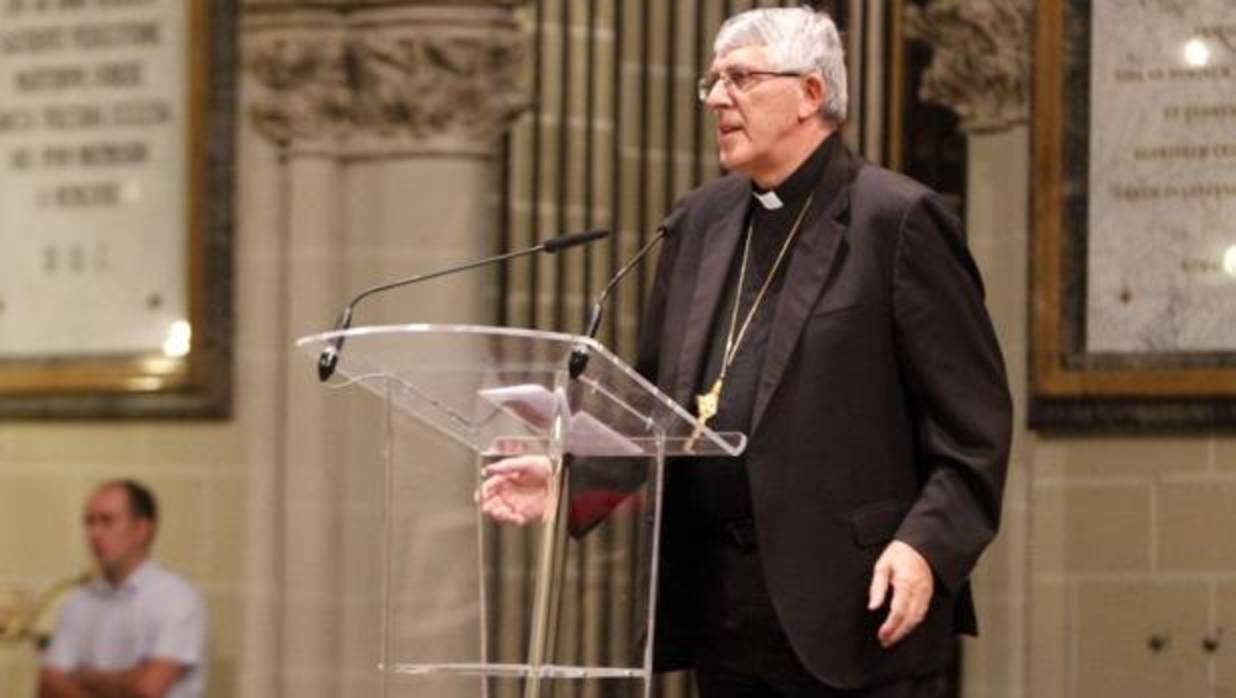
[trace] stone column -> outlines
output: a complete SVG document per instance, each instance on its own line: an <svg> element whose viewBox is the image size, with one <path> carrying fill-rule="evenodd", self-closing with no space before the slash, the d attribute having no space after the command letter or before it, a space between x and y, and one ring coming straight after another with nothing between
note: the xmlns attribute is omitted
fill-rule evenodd
<svg viewBox="0 0 1236 698"><path fill-rule="evenodd" d="M1028 117L1030 73L1031 0L930 0L924 7L911 6L906 8L905 33L907 38L927 43L933 49L932 61L924 76L919 97L925 101L937 103L955 111L961 119L961 128L969 134L999 131L1026 122Z"/></svg>
<svg viewBox="0 0 1236 698"><path fill-rule="evenodd" d="M289 359L263 387L273 392L273 461L250 474L250 588L241 695L326 697L375 693L379 610L376 593L379 587L382 486L381 403L358 389L334 394L318 386L310 358L292 355L295 337L327 329L350 296L373 283L427 271L480 256L494 248L498 137L525 104L519 80L526 43L515 19L520 0L463 1L247 0L243 13L242 141L252 149L239 153L243 234L263 238L274 299L252 299L271 324L262 334ZM474 273L373 298L357 309L355 325L433 321L487 322L488 275ZM248 302L242 289L238 304L242 316Z"/></svg>
<svg viewBox="0 0 1236 698"><path fill-rule="evenodd" d="M965 644L963 694L1016 697L1027 694L1027 656L1029 476L1027 472L1034 436L1025 428L1028 201L1030 170L1028 120L1030 68L1031 0L934 0L922 8L907 8L906 35L926 42L933 48L933 60L925 75L920 98L946 106L958 114L968 142L966 225L970 247L985 278L988 304L1003 349L1015 405L1014 443L1004 501L1004 513L1000 535L981 561L974 582L982 636Z"/></svg>

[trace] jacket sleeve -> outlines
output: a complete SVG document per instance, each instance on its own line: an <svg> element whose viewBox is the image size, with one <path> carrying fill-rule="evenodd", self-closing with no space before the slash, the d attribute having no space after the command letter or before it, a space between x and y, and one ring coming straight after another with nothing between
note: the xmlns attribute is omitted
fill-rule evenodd
<svg viewBox="0 0 1236 698"><path fill-rule="evenodd" d="M947 590L956 593L997 531L1011 439L1012 405L1000 349L985 305L981 278L962 236L960 223L935 194L925 194L908 207L899 229L892 279L894 328L903 380L911 393L917 443L916 462L924 486L894 537L916 548L927 560Z"/></svg>
<svg viewBox="0 0 1236 698"><path fill-rule="evenodd" d="M598 524L633 493L641 487L647 479L647 458L614 457L602 458L591 457L571 459L571 496L568 513L570 534L574 536L581 536ZM655 384L658 378L660 339L670 276L679 243L682 203L666 219L666 225L669 230L658 258L652 286L639 327L636 361L634 367L641 376Z"/></svg>
<svg viewBox="0 0 1236 698"><path fill-rule="evenodd" d="M686 210L686 203L681 201L667 218L668 233L657 261L653 281L639 326L636 360L634 367L639 374L656 385L659 377L661 336L663 332L670 281L683 235L682 229Z"/></svg>

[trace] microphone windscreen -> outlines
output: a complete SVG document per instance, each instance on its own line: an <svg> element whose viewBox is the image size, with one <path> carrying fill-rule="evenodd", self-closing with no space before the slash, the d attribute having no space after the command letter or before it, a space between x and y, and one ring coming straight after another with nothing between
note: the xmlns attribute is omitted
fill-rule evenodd
<svg viewBox="0 0 1236 698"><path fill-rule="evenodd" d="M550 239L543 243L543 248L545 252L554 253L573 246L588 243L605 237L610 233L606 230L600 229L595 229L582 232L570 234Z"/></svg>
<svg viewBox="0 0 1236 698"><path fill-rule="evenodd" d="M679 205L668 214L658 228L658 230L663 232L666 237L670 237L676 233L681 221L685 216L687 210L686 206Z"/></svg>

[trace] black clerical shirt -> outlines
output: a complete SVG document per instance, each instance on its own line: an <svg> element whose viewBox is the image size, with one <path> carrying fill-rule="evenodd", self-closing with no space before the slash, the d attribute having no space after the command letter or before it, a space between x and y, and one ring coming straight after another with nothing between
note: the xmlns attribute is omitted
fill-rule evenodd
<svg viewBox="0 0 1236 698"><path fill-rule="evenodd" d="M774 192L783 205L776 209L766 208L752 193L743 234L731 263L721 301L712 323L708 356L697 384L696 394L710 390L720 372L727 336L730 331L747 230L752 234L749 259L739 303L735 337L770 272L795 222L824 172L826 163L841 149L840 135L834 134L823 142ZM767 344L771 333L780 289L788 269L794 246L792 241L739 347L726 375L717 413L708 424L713 430L749 432ZM752 517L746 457L702 457L691 461L688 466L692 503L697 523L719 526L738 521L749 521Z"/></svg>

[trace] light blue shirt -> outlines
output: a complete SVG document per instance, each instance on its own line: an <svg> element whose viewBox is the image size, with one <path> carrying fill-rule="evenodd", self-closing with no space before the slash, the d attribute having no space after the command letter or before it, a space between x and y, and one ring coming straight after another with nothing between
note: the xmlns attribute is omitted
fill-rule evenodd
<svg viewBox="0 0 1236 698"><path fill-rule="evenodd" d="M150 659L170 660L185 667L185 672L165 698L200 698L205 694L206 674L205 654L206 620L205 605L199 593L187 582L152 561L146 561L116 588L100 577L70 596L59 616L51 643L43 657L43 665L67 672L82 669L113 671L128 670Z"/></svg>

